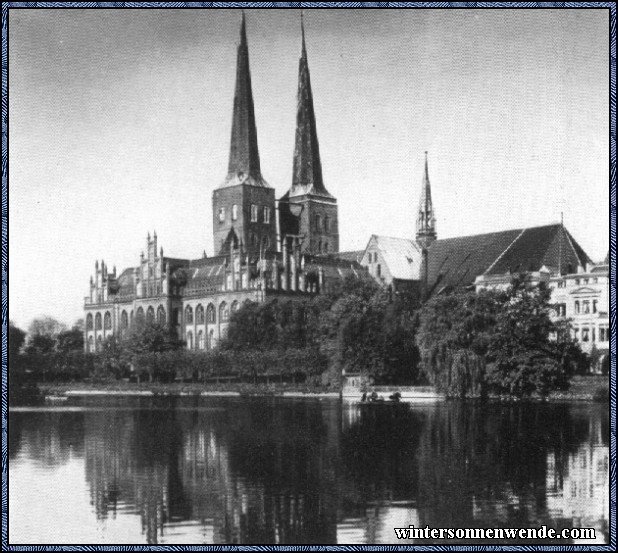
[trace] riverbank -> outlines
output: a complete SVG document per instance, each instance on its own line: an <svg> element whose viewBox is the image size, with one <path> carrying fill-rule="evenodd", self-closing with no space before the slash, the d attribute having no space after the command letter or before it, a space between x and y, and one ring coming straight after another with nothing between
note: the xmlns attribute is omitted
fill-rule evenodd
<svg viewBox="0 0 618 553"><path fill-rule="evenodd" d="M86 382L42 383L38 385L41 395L48 397L64 397L80 395L115 395L156 396L167 395L190 396L238 396L319 397L339 397L339 391L330 387L305 384L281 383L258 384L240 383L184 383L180 382L168 383L136 383L119 380L102 382ZM609 402L609 380L607 376L588 375L573 377L570 389L566 391L552 392L546 400L555 402Z"/></svg>
<svg viewBox="0 0 618 553"><path fill-rule="evenodd" d="M339 397L339 391L335 391L322 387L299 384L280 383L258 384L236 383L211 383L207 384L199 383L135 383L123 381L112 381L108 382L79 382L39 384L39 389L44 396L58 397L84 395L112 395L159 396L163 395L192 396L271 396L294 397Z"/></svg>

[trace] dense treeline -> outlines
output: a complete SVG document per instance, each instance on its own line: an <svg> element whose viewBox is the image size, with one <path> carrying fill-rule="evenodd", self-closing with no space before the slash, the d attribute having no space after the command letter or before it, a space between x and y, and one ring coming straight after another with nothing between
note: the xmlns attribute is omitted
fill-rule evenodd
<svg viewBox="0 0 618 553"><path fill-rule="evenodd" d="M529 285L523 277L514 279L508 290L481 291L437 296L428 301L419 312L419 325L416 339L425 373L433 384L448 395L458 397L496 395L520 397L536 394L546 397L552 390L567 390L572 374L587 372L589 360L571 336L569 321L551 321L550 291L545 285Z"/></svg>
<svg viewBox="0 0 618 553"><path fill-rule="evenodd" d="M227 339L221 348L230 351L268 351L282 354L289 349L302 349L314 358L323 358L329 368L323 377L324 383L339 384L342 371L363 373L382 383L412 383L418 379L418 356L414 341L414 312L406 307L405 303L371 280L359 280L353 278L342 281L338 288L329 294L312 298L283 300L273 299L264 303L247 305L232 316Z"/></svg>
<svg viewBox="0 0 618 553"><path fill-rule="evenodd" d="M551 318L550 291L542 285L529 286L524 278L516 278L508 290L438 294L419 307L408 297L395 294L369 280L346 279L330 294L310 297L268 299L265 303L248 303L232 315L226 339L214 351L186 351L184 343L166 328L151 322L137 326L121 340L111 336L104 343L102 351L95 354L84 353L81 323L68 330L50 318L35 321L27 334L13 326L9 325L9 353L11 378L40 381L103 380L125 379L152 382L190 381L195 382L302 382L331 389L339 389L342 372L362 373L378 384L399 384L430 383L449 396L464 397L545 395L554 390L567 389L572 374L585 371L588 360L571 337L568 321L554 322Z"/></svg>

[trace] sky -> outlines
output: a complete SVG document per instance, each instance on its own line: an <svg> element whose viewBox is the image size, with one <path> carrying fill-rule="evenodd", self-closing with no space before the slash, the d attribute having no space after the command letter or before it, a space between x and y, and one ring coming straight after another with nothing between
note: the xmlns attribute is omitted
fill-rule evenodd
<svg viewBox="0 0 618 553"><path fill-rule="evenodd" d="M609 247L609 162L608 9L548 9L304 9L308 53L325 185L339 201L340 250L363 250L372 234L413 238L423 170L424 151L428 151L430 177L439 239L558 222L563 212L565 225L593 260L604 259ZM212 253L212 192L226 177L241 10L198 9L14 9L9 11L9 318L25 329L33 318L48 314L70 325L82 315L83 300L97 259L120 269L137 265L148 232L155 231L166 256L192 258ZM251 9L245 10L262 173L280 198L291 185L300 35L299 9Z"/></svg>

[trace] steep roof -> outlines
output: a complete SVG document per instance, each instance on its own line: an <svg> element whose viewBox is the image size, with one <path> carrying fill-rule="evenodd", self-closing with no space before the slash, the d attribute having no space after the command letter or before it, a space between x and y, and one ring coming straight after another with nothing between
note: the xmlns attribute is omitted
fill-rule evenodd
<svg viewBox="0 0 618 553"><path fill-rule="evenodd" d="M585 252L561 224L550 225L438 240L431 244L428 251L428 282L430 291L438 291L446 287L463 287L472 285L478 275L493 275L513 273L521 271L538 271L543 265L558 270L560 266L563 272L575 271L578 265L584 266L590 261Z"/></svg>
<svg viewBox="0 0 618 553"><path fill-rule="evenodd" d="M422 251L419 245L414 240L377 235L373 235L370 239L367 248L374 244L379 251L392 277L401 280L419 280L421 277L422 255Z"/></svg>
<svg viewBox="0 0 618 553"><path fill-rule="evenodd" d="M327 191L324 185L312 93L305 41L304 25L301 18L302 48L299 66L296 127L292 186L289 193L290 197L307 194L313 194L325 197L332 198L331 194Z"/></svg>
<svg viewBox="0 0 618 553"><path fill-rule="evenodd" d="M249 57L246 30L245 17L243 11L240 34L240 41L237 53L237 65L232 127L228 170L228 174L222 186L232 186L240 184L247 184L255 186L268 186L261 174L257 135L249 63Z"/></svg>
<svg viewBox="0 0 618 553"><path fill-rule="evenodd" d="M356 262L360 263L361 260L364 254L365 250L357 250L359 251L354 251L338 252L334 254L334 256L345 261L352 262Z"/></svg>
<svg viewBox="0 0 618 553"><path fill-rule="evenodd" d="M190 261L189 266L185 268L187 279L185 287L185 293L190 294L210 290L218 289L223 285L225 278L226 256L215 256L217 257L203 258Z"/></svg>
<svg viewBox="0 0 618 553"><path fill-rule="evenodd" d="M134 268L127 268L120 274L117 280L119 288L117 294L120 297L124 297L131 296L135 294Z"/></svg>

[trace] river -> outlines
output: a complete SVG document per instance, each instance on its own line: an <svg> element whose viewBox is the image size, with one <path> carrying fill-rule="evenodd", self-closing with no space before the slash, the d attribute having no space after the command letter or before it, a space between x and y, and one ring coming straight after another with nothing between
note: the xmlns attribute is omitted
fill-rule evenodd
<svg viewBox="0 0 618 553"><path fill-rule="evenodd" d="M609 527L609 419L607 406L591 404L508 404L440 403L427 405L360 407L332 399L220 398L72 398L60 407L11 410L9 420L9 543L14 544L337 544L383 544L446 543L438 540L396 540L393 528L410 526L440 528L513 527L595 527L598 542L607 542Z"/></svg>

